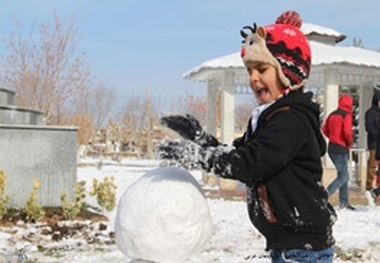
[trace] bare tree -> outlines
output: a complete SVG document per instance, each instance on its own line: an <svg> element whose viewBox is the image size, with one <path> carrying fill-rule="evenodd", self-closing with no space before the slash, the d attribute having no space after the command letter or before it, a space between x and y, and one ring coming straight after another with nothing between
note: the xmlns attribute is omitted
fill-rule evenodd
<svg viewBox="0 0 380 263"><path fill-rule="evenodd" d="M235 112L235 129L238 131L242 131L246 128L248 121L252 115L252 111L255 105L251 102L244 101L239 104L236 105Z"/></svg>
<svg viewBox="0 0 380 263"><path fill-rule="evenodd" d="M147 145L147 130L152 121L153 125L158 123L158 108L153 100L149 102L148 99L138 97L132 97L127 100L125 104L119 113L119 117L115 119L121 124L123 132L122 137L123 141L135 146L145 152ZM150 103L150 116L147 115L149 111L148 103Z"/></svg>
<svg viewBox="0 0 380 263"><path fill-rule="evenodd" d="M187 95L184 97L180 98L173 103L171 111L171 114L190 114L194 116L199 120L202 125L205 125L206 121L207 104L205 98L193 96L194 95ZM235 111L235 128L237 131L241 131L245 129L248 121L252 115L252 111L256 104L254 101L243 101L236 104ZM217 102L219 108L219 101L215 101ZM219 119L214 120L219 122Z"/></svg>
<svg viewBox="0 0 380 263"><path fill-rule="evenodd" d="M363 40L360 38L356 38L354 37L353 39L352 46L361 48L365 48Z"/></svg>
<svg viewBox="0 0 380 263"><path fill-rule="evenodd" d="M79 127L79 134L78 136L80 144L85 144L92 140L95 132L110 122L115 105L116 94L114 89L109 88L103 83L99 83L87 88L83 92L83 96L75 96L71 101L71 107L65 111L65 115L61 116L61 124L74 125Z"/></svg>
<svg viewBox="0 0 380 263"><path fill-rule="evenodd" d="M187 94L186 96L182 97L175 101L172 105L172 110L171 108L172 113L184 114L188 114L192 115L198 119L203 126L206 122L207 103L205 98L199 97L195 97L197 96Z"/></svg>
<svg viewBox="0 0 380 263"><path fill-rule="evenodd" d="M144 128L147 121L147 111L146 104L145 100L139 97L132 97L127 100L121 111L122 121L124 125L125 126L129 129L138 130L140 130Z"/></svg>
<svg viewBox="0 0 380 263"><path fill-rule="evenodd" d="M79 145L83 145L87 144L94 138L95 134L95 130L92 124L92 120L90 116L86 113L82 112L83 113L76 113L68 118L67 121L71 125L78 127L78 143Z"/></svg>
<svg viewBox="0 0 380 263"><path fill-rule="evenodd" d="M92 117L93 125L96 130L99 129L105 125L112 115L115 108L116 96L116 92L114 89L106 87L105 83L100 83L96 85L93 91L89 97L92 99L90 103L90 114Z"/></svg>
<svg viewBox="0 0 380 263"><path fill-rule="evenodd" d="M116 96L116 92L113 88L107 87L104 83L100 82L99 83L93 84L89 87L87 87L82 91L81 96L75 96L71 100L70 107L67 111L70 116L75 115L79 113L83 114L84 113L90 117L92 126L97 130L103 127L109 121L112 116L113 112L115 108Z"/></svg>
<svg viewBox="0 0 380 263"><path fill-rule="evenodd" d="M17 104L24 106L44 111L47 124L60 124L61 117L64 113L72 97L82 93L88 83L88 79L90 74L85 63L85 53L76 53L77 42L79 38L72 21L65 27L56 15L54 15L53 21L39 26L39 34L35 34L34 26L27 37L22 34L22 27L20 27L19 33L12 34L9 41L6 54L0 61L3 72L1 79L2 84L12 88L17 92ZM38 41L35 40L39 37Z"/></svg>

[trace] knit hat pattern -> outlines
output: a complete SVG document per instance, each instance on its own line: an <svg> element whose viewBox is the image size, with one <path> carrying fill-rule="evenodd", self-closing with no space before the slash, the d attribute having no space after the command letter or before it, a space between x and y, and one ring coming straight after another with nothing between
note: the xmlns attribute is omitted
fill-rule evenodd
<svg viewBox="0 0 380 263"><path fill-rule="evenodd" d="M279 16L274 24L258 27L254 22L253 27L247 25L240 31L241 35L244 39L241 51L241 56L244 64L248 68L251 63L256 62L268 63L276 68L280 79L286 89L295 90L304 86L309 75L311 63L311 50L307 39L300 29L302 21L298 13L294 11L286 11ZM244 31L249 29L250 33Z"/></svg>

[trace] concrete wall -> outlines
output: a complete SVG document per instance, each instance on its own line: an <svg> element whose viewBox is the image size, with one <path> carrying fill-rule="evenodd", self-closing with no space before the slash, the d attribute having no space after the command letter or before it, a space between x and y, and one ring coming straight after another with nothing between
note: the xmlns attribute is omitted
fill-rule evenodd
<svg viewBox="0 0 380 263"><path fill-rule="evenodd" d="M14 105L14 101L15 93L14 91L2 88L0 88L0 105Z"/></svg>
<svg viewBox="0 0 380 263"><path fill-rule="evenodd" d="M43 120L44 115L43 112L26 108L19 107L15 106L4 106L0 105L0 123L2 124L19 125L44 125L44 118Z"/></svg>
<svg viewBox="0 0 380 263"><path fill-rule="evenodd" d="M23 125L0 125L0 170L4 171L7 180L6 191L10 198L9 206L12 207L22 208L25 204L31 193L34 180L39 178L40 182L40 187L37 201L43 206L51 206L55 207L61 205L60 197L64 190L68 191L70 198L73 194L73 188L76 181L76 176L77 162L76 158L77 144L77 135L78 131L76 127L41 126Z"/></svg>

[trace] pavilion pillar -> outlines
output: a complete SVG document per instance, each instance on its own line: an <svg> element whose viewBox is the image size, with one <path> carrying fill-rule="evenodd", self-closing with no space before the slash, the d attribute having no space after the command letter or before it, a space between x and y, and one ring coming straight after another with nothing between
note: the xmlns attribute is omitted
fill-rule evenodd
<svg viewBox="0 0 380 263"><path fill-rule="evenodd" d="M231 144L234 139L234 114L235 100L234 96L235 92L235 72L224 72L221 93L221 141L226 144ZM235 190L237 187L237 181L235 180L224 179L220 179L219 184L221 190Z"/></svg>
<svg viewBox="0 0 380 263"><path fill-rule="evenodd" d="M325 83L324 96L324 120L326 119L329 113L330 113L337 108L338 104L339 96L339 71L336 69L325 69L324 74Z"/></svg>
<svg viewBox="0 0 380 263"><path fill-rule="evenodd" d="M225 72L223 77L223 81L221 93L221 141L227 144L231 144L234 138L234 114L235 100L234 96L235 90L234 79L235 81L235 76L234 72Z"/></svg>
<svg viewBox="0 0 380 263"><path fill-rule="evenodd" d="M207 110L206 114L207 120L207 124L206 131L216 137L217 137L217 111L218 111L217 107L218 107L217 103L218 91L217 82L215 81L210 81L208 82L207 93Z"/></svg>
<svg viewBox="0 0 380 263"><path fill-rule="evenodd" d="M337 69L326 68L324 71L324 95L323 99L324 109L324 113L322 125L323 125L327 117L332 111L336 109L338 105L339 95L339 70ZM325 168L323 178L323 184L326 186L332 182L336 177L336 170L334 165L329 157L327 152L322 159ZM328 144L328 140L326 137L326 141Z"/></svg>
<svg viewBox="0 0 380 263"><path fill-rule="evenodd" d="M359 110L358 115L359 124L358 131L359 133L357 146L355 150L358 158L355 173L356 178L353 178L360 187L362 191L365 191L366 185L367 161L368 155L369 153L367 149L367 133L365 129L365 114L366 110L370 107L372 103L373 89L371 85L362 83L358 85L359 91Z"/></svg>
<svg viewBox="0 0 380 263"><path fill-rule="evenodd" d="M206 114L207 122L206 132L218 138L217 129L217 113L219 109L218 108L218 100L219 92L218 81L214 80L209 80L207 84L207 110ZM203 182L209 185L218 185L218 178L212 173L208 173L204 171L202 173L202 178Z"/></svg>

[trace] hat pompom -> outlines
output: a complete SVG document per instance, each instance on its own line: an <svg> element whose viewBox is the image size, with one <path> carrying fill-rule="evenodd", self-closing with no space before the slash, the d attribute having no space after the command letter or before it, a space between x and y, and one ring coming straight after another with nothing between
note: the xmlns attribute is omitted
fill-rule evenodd
<svg viewBox="0 0 380 263"><path fill-rule="evenodd" d="M293 11L285 11L278 17L275 23L278 24L283 24L290 25L295 27L300 28L302 24L302 20L300 16L297 12Z"/></svg>

